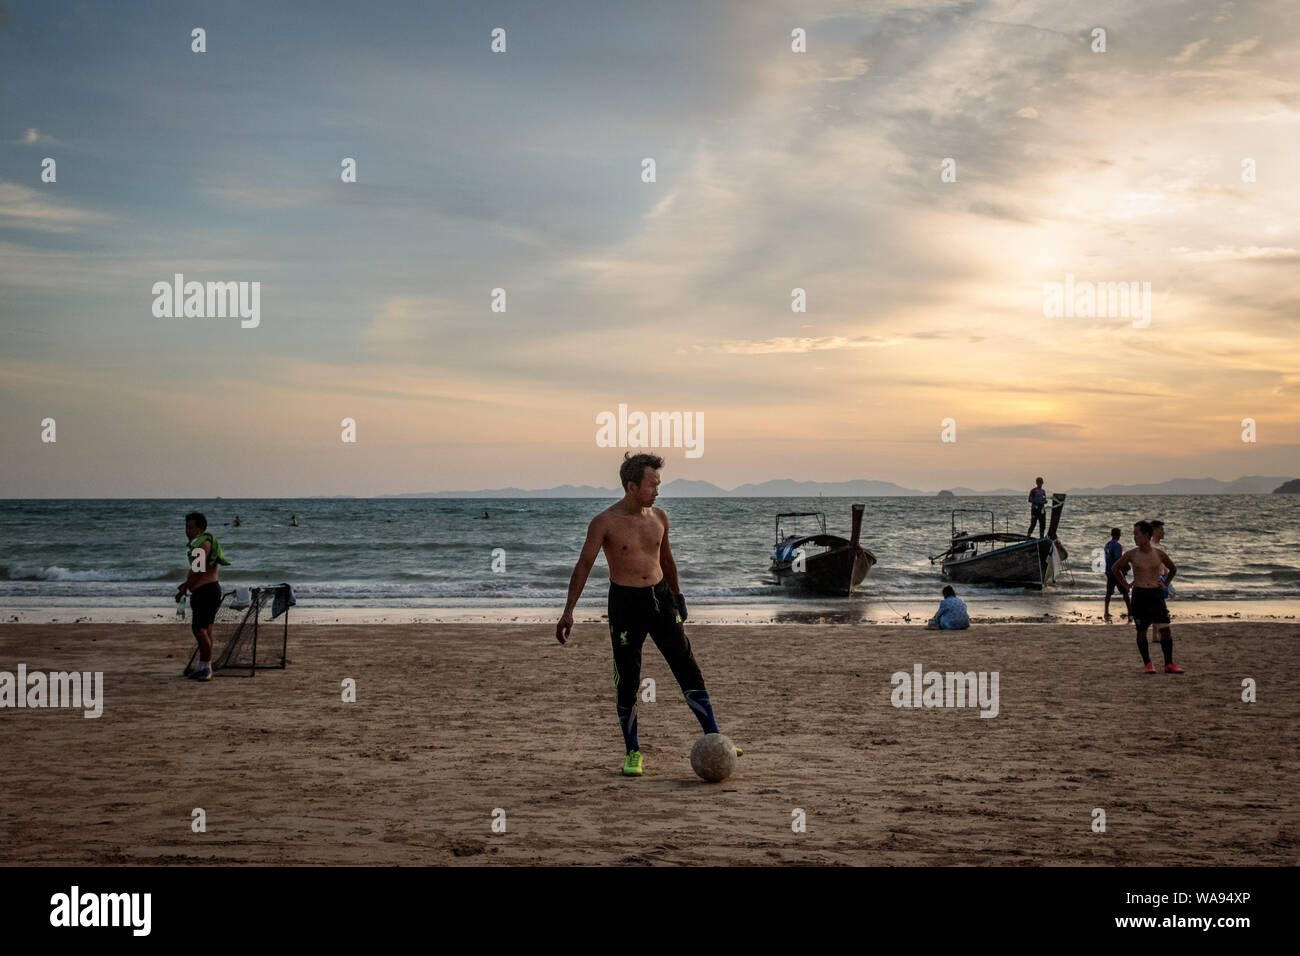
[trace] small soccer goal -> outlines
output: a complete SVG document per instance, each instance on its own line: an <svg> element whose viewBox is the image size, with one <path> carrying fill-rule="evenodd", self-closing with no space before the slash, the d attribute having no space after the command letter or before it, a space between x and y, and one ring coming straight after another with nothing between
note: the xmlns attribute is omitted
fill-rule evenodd
<svg viewBox="0 0 1300 956"><path fill-rule="evenodd" d="M223 593L213 626L213 657L211 663L213 673L240 676L254 676L259 669L286 668L288 621L291 592L288 584L250 588L248 606L235 607L236 590ZM196 646L183 675L189 677L198 663L198 650Z"/></svg>

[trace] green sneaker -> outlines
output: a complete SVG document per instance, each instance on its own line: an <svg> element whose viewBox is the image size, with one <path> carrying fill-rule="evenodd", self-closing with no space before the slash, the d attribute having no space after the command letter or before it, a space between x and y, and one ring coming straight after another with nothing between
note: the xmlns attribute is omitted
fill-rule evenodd
<svg viewBox="0 0 1300 956"><path fill-rule="evenodd" d="M743 756L743 751L739 746L734 747L737 757Z"/></svg>
<svg viewBox="0 0 1300 956"><path fill-rule="evenodd" d="M622 769L622 775L629 776L639 776L643 775L642 753L638 750L628 752L626 756L624 765Z"/></svg>

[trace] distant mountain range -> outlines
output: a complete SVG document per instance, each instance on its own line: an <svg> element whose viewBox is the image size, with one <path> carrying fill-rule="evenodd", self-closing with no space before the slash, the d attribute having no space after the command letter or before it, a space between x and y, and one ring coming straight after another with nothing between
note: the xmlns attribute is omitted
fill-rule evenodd
<svg viewBox="0 0 1300 956"><path fill-rule="evenodd" d="M665 497L764 497L785 498L827 496L832 497L934 496L939 490L925 491L903 487L891 482L860 480L837 482L820 482L780 479L744 484L729 490L706 481L677 479L663 484L661 492ZM1179 478L1155 484L1109 485L1100 488L1068 487L1063 490L1076 495L1169 495L1264 494L1284 490L1278 485L1295 485L1298 480L1281 477L1249 476L1226 482L1210 478L1195 479ZM512 488L378 495L383 498L601 498L617 497L622 493L613 487L562 485L548 489L530 490ZM964 487L944 489L959 497L1027 495L1029 483L1024 489L977 490ZM1048 485L1048 491L1061 491L1061 487Z"/></svg>
<svg viewBox="0 0 1300 956"><path fill-rule="evenodd" d="M1073 493L1083 495L1124 495L1169 494L1203 495L1224 494L1264 494L1273 492L1278 486L1289 479L1283 477L1248 476L1225 482L1210 478L1195 479L1179 478L1157 484L1110 485L1100 488L1084 488L1068 489Z"/></svg>

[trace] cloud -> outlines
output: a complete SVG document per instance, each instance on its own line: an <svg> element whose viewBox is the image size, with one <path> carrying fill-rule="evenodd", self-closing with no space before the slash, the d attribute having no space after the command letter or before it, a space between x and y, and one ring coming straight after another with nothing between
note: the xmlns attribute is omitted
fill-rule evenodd
<svg viewBox="0 0 1300 956"><path fill-rule="evenodd" d="M1263 261L1293 262L1300 261L1300 249L1285 247L1270 247L1248 246L1244 247L1220 246L1213 249L1195 250L1183 246L1172 251L1179 257L1191 262Z"/></svg>
<svg viewBox="0 0 1300 956"><path fill-rule="evenodd" d="M54 233L75 232L87 226L105 221L109 218L102 213L78 208L52 199L41 191L13 183L0 181L0 226L25 228Z"/></svg>
<svg viewBox="0 0 1300 956"><path fill-rule="evenodd" d="M1033 224L1038 220L1016 209L998 202L984 201L975 201L970 204L969 209L974 214L1016 223Z"/></svg>
<svg viewBox="0 0 1300 956"><path fill-rule="evenodd" d="M850 82L866 74L870 68L866 57L856 56L839 65L837 73L826 77L825 81L831 83Z"/></svg>
<svg viewBox="0 0 1300 956"><path fill-rule="evenodd" d="M1069 441L1078 439L1085 431L1083 426L1068 423L1048 422L1031 423L997 426L968 426L963 429L961 436L963 440L976 440L985 438L996 439L1014 438L1036 440Z"/></svg>
<svg viewBox="0 0 1300 956"><path fill-rule="evenodd" d="M1209 59L1208 63L1212 66L1235 66L1245 55L1254 52L1263 37L1255 36L1229 46L1224 53Z"/></svg>
<svg viewBox="0 0 1300 956"><path fill-rule="evenodd" d="M818 351L890 347L898 344L898 340L866 336L855 337L829 336L825 337L780 337L757 342L727 341L722 343L714 350L726 354L749 355L803 353Z"/></svg>
<svg viewBox="0 0 1300 956"><path fill-rule="evenodd" d="M1172 63L1180 64L1185 64L1191 61L1209 42L1209 38L1206 37L1187 44L1182 49L1176 56L1169 58Z"/></svg>
<svg viewBox="0 0 1300 956"><path fill-rule="evenodd" d="M326 191L316 188L264 185L249 183L220 182L209 184L203 187L207 194L218 201L263 209L281 209L316 205L326 200Z"/></svg>
<svg viewBox="0 0 1300 956"><path fill-rule="evenodd" d="M40 132L35 128L27 128L24 135L14 142L23 145L59 145L61 142L54 137Z"/></svg>

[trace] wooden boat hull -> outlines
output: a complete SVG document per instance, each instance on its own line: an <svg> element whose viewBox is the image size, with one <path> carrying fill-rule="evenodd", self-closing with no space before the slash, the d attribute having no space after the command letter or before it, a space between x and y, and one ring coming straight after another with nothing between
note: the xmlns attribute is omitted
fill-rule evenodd
<svg viewBox="0 0 1300 956"><path fill-rule="evenodd" d="M943 578L956 582L968 584L988 584L1009 587L1040 589L1051 580L1050 563L1050 552L1055 543L1053 538L1044 537L1018 543L969 557L946 560L942 565Z"/></svg>
<svg viewBox="0 0 1300 956"><path fill-rule="evenodd" d="M780 583L788 587L813 593L834 596L850 596L865 579L877 560L868 550L846 544L842 547L806 557L801 571L795 571L793 561L773 562L771 570Z"/></svg>

